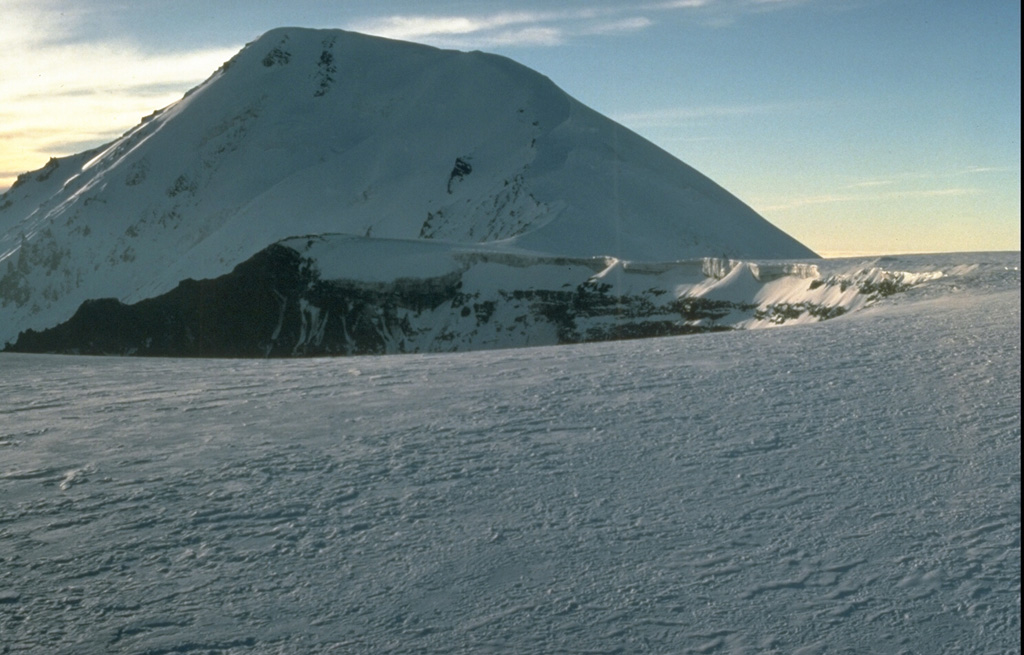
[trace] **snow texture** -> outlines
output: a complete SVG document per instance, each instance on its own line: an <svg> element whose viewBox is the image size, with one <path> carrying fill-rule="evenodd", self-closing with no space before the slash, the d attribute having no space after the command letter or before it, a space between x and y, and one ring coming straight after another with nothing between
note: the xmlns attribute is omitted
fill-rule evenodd
<svg viewBox="0 0 1024 655"><path fill-rule="evenodd" d="M666 260L710 256L734 258L805 258L814 254L706 177L630 131L575 101L544 76L500 56L443 50L340 31L285 28L265 33L180 101L154 113L117 140L96 150L50 161L42 170L24 174L0 200L0 347L24 329L46 329L68 319L85 300L113 297L128 304L164 293L183 280L219 277L276 241L295 236L339 233L362 237L493 244L565 256Z"/></svg>
<svg viewBox="0 0 1024 655"><path fill-rule="evenodd" d="M1009 653L1020 652L1020 254L972 254L888 259L889 270L942 270L946 275L836 319L789 328L556 347L449 354L262 361L95 358L0 354L0 645L9 653Z"/></svg>

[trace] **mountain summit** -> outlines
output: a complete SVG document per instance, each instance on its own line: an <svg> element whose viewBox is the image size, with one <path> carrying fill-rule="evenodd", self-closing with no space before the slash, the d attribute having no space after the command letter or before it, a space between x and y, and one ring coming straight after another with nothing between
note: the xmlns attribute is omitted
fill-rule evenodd
<svg viewBox="0 0 1024 655"><path fill-rule="evenodd" d="M23 175L0 199L0 345L26 328L45 329L69 318L84 300L109 297L132 303L167 292L184 279L222 276L269 245L293 236L335 234L374 240L424 240L565 257L607 257L644 261L670 261L707 255L750 258L804 258L816 256L706 177L625 128L577 102L543 76L508 59L478 52L462 53L335 30L284 28L265 33L176 103L153 114L112 143L92 151L50 161L43 169Z"/></svg>

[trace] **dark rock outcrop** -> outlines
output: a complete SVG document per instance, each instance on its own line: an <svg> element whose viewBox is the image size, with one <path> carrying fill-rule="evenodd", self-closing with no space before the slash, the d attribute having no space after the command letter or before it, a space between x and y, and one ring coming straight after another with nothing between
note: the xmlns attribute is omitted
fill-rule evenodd
<svg viewBox="0 0 1024 655"><path fill-rule="evenodd" d="M374 354L458 350L479 332L502 335L500 345L490 336L492 346L572 343L686 334L729 328L709 323L694 325L692 321L726 314L730 308L708 308L704 304L684 300L655 306L647 296L616 296L608 286L590 280L579 285L563 284L558 289L514 288L495 291L493 297L462 291L462 270L431 278L373 282L321 279L313 263L291 248L276 243L238 266L231 273L211 280L185 280L167 294L128 305L112 298L85 301L70 320L45 331L24 330L5 350L16 352L198 357L273 357ZM495 318L500 309L505 318Z"/></svg>

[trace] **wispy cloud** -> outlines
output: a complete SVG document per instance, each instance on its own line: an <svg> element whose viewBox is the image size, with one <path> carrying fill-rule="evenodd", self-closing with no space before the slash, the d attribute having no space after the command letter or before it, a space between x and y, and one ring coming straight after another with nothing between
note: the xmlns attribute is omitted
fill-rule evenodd
<svg viewBox="0 0 1024 655"><path fill-rule="evenodd" d="M894 175L884 178L861 180L844 185L842 189L855 190L887 186L933 184L952 184L954 179L984 175L1009 174L1016 175L1020 172L1012 167L998 166L970 166L965 168L943 171L909 172Z"/></svg>
<svg viewBox="0 0 1024 655"><path fill-rule="evenodd" d="M812 103L753 103L749 104L723 105L708 105L684 107L677 107L613 114L611 118L630 127L637 128L674 127L684 123L708 119L731 118L797 111L805 109Z"/></svg>
<svg viewBox="0 0 1024 655"><path fill-rule="evenodd" d="M1009 167L981 166L972 166L963 170L962 174L968 175L981 174L987 174L991 173L1002 174L1011 173L1015 174L1019 173L1019 170Z"/></svg>
<svg viewBox="0 0 1024 655"><path fill-rule="evenodd" d="M860 203L880 206L947 198L953 203L965 198L973 202L979 197L992 196L994 184L1001 184L998 180L993 181L983 176L998 175L1012 176L1016 180L1019 176L1019 170L1011 167L976 165L962 168L943 170L923 170L895 173L882 177L863 179L836 185L834 192L817 194L813 193L773 196L769 195L752 199L752 204L760 211L781 213L801 210L809 207L851 205Z"/></svg>
<svg viewBox="0 0 1024 655"><path fill-rule="evenodd" d="M544 14L516 12L514 13L500 13L487 16L464 16L396 15L368 20L351 26L355 31L403 40L414 40L432 37L441 37L491 32L524 25L543 23L547 19Z"/></svg>
<svg viewBox="0 0 1024 655"><path fill-rule="evenodd" d="M663 2L653 3L645 5L649 9L657 10L690 9L702 7L711 4L711 0L670 0Z"/></svg>
<svg viewBox="0 0 1024 655"><path fill-rule="evenodd" d="M847 185L842 188L849 189L855 189L870 188L888 186L895 184L895 180L867 180Z"/></svg>
<svg viewBox="0 0 1024 655"><path fill-rule="evenodd" d="M0 80L0 172L0 192L13 182L11 171L23 171L43 165L48 157L65 155L116 137L144 116L182 97L182 90L203 80L235 51L214 49L177 53L148 53L132 43L113 40L87 42L74 38L76 14L40 0L11 0L0 28Z"/></svg>
<svg viewBox="0 0 1024 655"><path fill-rule="evenodd" d="M809 195L779 199L754 199L753 204L760 212L781 212L814 206L869 202L874 203L885 201L921 199L928 198L969 196L983 193L982 189L963 187L888 191L883 193L844 193Z"/></svg>
<svg viewBox="0 0 1024 655"><path fill-rule="evenodd" d="M598 20L596 10L581 10L577 12L520 12L485 15L459 15L441 16L419 15L395 15L358 22L349 26L352 30L390 38L426 42L447 47L463 48L505 46L556 46L564 43L575 35L611 34L639 30L651 25L651 21L643 16L635 16L613 20Z"/></svg>
<svg viewBox="0 0 1024 655"><path fill-rule="evenodd" d="M580 35L601 35L625 33L643 30L653 25L654 21L646 17L638 16L634 17L595 23L584 27L579 30Z"/></svg>
<svg viewBox="0 0 1024 655"><path fill-rule="evenodd" d="M639 3L627 6L615 5L599 5L566 10L547 10L458 15L405 14L380 17L356 22L347 26L353 30L390 38L428 42L448 47L527 46L557 46L577 37L630 33L646 29L657 22L652 16L663 12L699 9L713 4L711 0L676 0L661 2Z"/></svg>
<svg viewBox="0 0 1024 655"><path fill-rule="evenodd" d="M585 7L557 10L502 11L487 13L443 14L392 14L356 21L346 25L347 29L389 38L418 41L444 47L462 48L559 46L582 37L619 35L642 31L674 16L684 15L701 24L715 27L732 24L744 15L780 10L809 3L816 0L662 0L627 4L591 3Z"/></svg>

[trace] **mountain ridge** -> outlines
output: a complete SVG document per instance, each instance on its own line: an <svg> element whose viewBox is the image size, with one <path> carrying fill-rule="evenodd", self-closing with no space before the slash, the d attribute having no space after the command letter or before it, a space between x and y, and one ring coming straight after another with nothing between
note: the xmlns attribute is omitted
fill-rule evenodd
<svg viewBox="0 0 1024 655"><path fill-rule="evenodd" d="M338 235L310 235L278 241L216 279L184 280L167 293L128 305L110 297L85 302L69 320L45 331L24 330L7 351L76 354L214 357L286 357L447 352L630 339L811 323L838 317L915 286L944 276L940 271L896 272L856 263L824 275L816 263L750 262L713 258L665 262L632 262L609 257L568 257L468 244L456 245L424 240L396 240Z"/></svg>
<svg viewBox="0 0 1024 655"><path fill-rule="evenodd" d="M810 258L815 254L778 230L718 185L664 151L571 98L546 77L503 57L477 52L463 53L334 30L279 28L263 34L176 103L155 112L108 146L51 161L41 170L24 175L0 200L0 332L0 343L25 330L46 328L66 319L86 300L111 296L129 304L168 292L185 278L216 278L275 242L300 234L341 233L357 236L475 244L567 256L608 256L643 261L714 255L741 258Z"/></svg>

